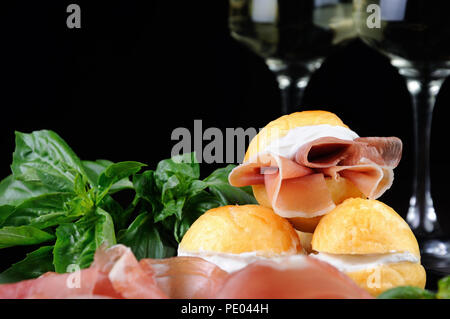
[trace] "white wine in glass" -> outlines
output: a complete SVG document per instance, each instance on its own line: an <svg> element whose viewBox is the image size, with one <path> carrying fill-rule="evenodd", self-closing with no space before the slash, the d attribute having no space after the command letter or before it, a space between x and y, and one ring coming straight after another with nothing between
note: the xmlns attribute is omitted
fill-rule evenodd
<svg viewBox="0 0 450 319"><path fill-rule="evenodd" d="M414 158L413 187L406 219L418 238L421 247L423 263L429 269L444 274L450 273L450 243L448 234L444 234L439 223L439 213L435 209L431 195L430 172L430 143L432 116L436 97L444 80L450 73L450 20L448 16L450 7L448 1L410 0L354 0L354 17L356 29L361 39L368 45L389 57L392 64L406 80L407 87L412 97L412 101L414 120Z"/></svg>
<svg viewBox="0 0 450 319"><path fill-rule="evenodd" d="M351 0L229 0L229 24L232 36L237 40L245 45L265 60L270 70L276 74L278 83L282 94L282 113L285 114L297 110L301 102L304 90L312 73L319 68L324 60L337 44L356 36L352 16L352 5Z"/></svg>

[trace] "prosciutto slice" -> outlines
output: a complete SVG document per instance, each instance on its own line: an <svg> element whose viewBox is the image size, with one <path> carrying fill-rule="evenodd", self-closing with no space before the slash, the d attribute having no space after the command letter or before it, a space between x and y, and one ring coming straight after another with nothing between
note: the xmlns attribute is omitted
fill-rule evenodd
<svg viewBox="0 0 450 319"><path fill-rule="evenodd" d="M125 298L138 299L161 299L167 297L158 286L154 278L144 271L132 252L131 249L122 245L116 245L106 250L99 250L96 254L92 268L97 269L101 274L106 275L114 294L119 295Z"/></svg>
<svg viewBox="0 0 450 319"><path fill-rule="evenodd" d="M287 218L300 217L309 218L324 215L335 207L325 181L326 176L337 180L341 177L348 179L367 197L373 199L379 198L385 191L391 187L393 180L393 170L398 164L401 158L402 150L402 141L395 137L359 137L352 140L346 140L333 137L322 137L299 146L294 155L289 158L272 151L261 154L249 161L238 166L230 173L229 180L230 184L239 187L253 185L264 184L273 209L279 215Z"/></svg>
<svg viewBox="0 0 450 319"><path fill-rule="evenodd" d="M256 262L239 271L234 273L228 278L216 297L222 299L368 299L372 298L368 293L356 285L351 279L328 264L305 256L296 256L297 258L286 258L286 260L274 262L267 261Z"/></svg>
<svg viewBox="0 0 450 319"><path fill-rule="evenodd" d="M267 260L254 262L237 272L228 273L206 260L196 257L176 257L165 259L144 259L138 262L129 248L117 244L109 249L101 249L97 251L93 264L88 268L75 273L66 274L48 273L38 278L17 283L0 285L0 298L6 299L21 298L70 299L115 298L145 298L149 299L170 298L337 298L370 298L370 296L353 283L351 279L333 267L316 259L302 255L295 255L277 258L276 262ZM79 280L74 286L70 276L76 276Z"/></svg>
<svg viewBox="0 0 450 319"><path fill-rule="evenodd" d="M38 278L24 281L17 283L0 285L0 299L70 299L119 298L168 298L157 285L153 277L147 275L138 263L130 249L122 245L116 245L107 250L100 248L96 253L93 264L88 268L74 273L62 274L50 272L45 274Z"/></svg>
<svg viewBox="0 0 450 319"><path fill-rule="evenodd" d="M173 257L166 259L144 259L140 261L141 266L147 274L154 277L158 285L170 298L181 299L201 299L210 298L215 295L222 286L229 274L215 265L201 258L195 257Z"/></svg>
<svg viewBox="0 0 450 319"><path fill-rule="evenodd" d="M47 273L36 279L27 280L17 283L0 285L0 299L46 299L53 298L57 299L74 298L81 298L85 297L90 298L96 298L94 292L98 276L98 271L95 269L85 269L78 274L80 279L79 284L74 285L73 288L69 288L71 279L74 274L65 274Z"/></svg>

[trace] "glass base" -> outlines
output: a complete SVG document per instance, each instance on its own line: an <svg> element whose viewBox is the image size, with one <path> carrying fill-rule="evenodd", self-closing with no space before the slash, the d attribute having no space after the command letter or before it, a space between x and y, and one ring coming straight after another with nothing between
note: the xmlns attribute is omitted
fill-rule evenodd
<svg viewBox="0 0 450 319"><path fill-rule="evenodd" d="M425 239L419 240L421 251L421 260L422 264L426 269L427 271L431 271L436 274L441 276L441 277L445 276L450 275L450 238L439 238L437 239Z"/></svg>

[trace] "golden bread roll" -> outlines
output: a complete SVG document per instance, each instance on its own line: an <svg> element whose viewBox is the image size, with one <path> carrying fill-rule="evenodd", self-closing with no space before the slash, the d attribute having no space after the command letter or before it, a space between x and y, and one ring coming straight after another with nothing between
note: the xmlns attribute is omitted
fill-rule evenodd
<svg viewBox="0 0 450 319"><path fill-rule="evenodd" d="M192 224L180 243L178 250L178 256L194 256L203 258L212 262L227 271L234 271L259 258L269 258L281 256L298 254L303 252L299 238L295 230L288 221L274 213L272 209L257 205L230 205L212 209L206 212Z"/></svg>
<svg viewBox="0 0 450 319"><path fill-rule="evenodd" d="M314 232L311 244L313 251L318 253L314 257L330 263L348 275L360 286L375 296L390 288L408 285L422 288L425 286L426 276L424 268L420 265L420 253L417 241L408 224L390 207L380 201L357 198L352 198L346 200L321 219Z"/></svg>

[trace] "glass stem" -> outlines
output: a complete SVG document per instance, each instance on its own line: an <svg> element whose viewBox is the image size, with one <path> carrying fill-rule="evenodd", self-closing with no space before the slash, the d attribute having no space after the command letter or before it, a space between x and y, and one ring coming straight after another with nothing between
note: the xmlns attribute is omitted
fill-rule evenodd
<svg viewBox="0 0 450 319"><path fill-rule="evenodd" d="M410 206L407 215L407 221L417 236L424 238L439 235L441 231L437 219L431 194L430 177L430 144L432 116L436 98L444 79L410 78L406 78L407 86L412 98L414 126L414 169L413 192L410 201Z"/></svg>
<svg viewBox="0 0 450 319"><path fill-rule="evenodd" d="M282 107L281 111L283 115L291 113L300 110L301 105L305 89L309 80L309 76L305 76L301 78L295 78L289 75L285 74L278 74L277 79L278 85L281 93L282 103Z"/></svg>
<svg viewBox="0 0 450 319"><path fill-rule="evenodd" d="M282 106L281 113L284 115L297 111L301 111L302 101L306 87L312 74L322 65L324 58L318 58L300 63L289 63L281 60L268 58L266 63L271 71L275 74L281 94L282 101Z"/></svg>

